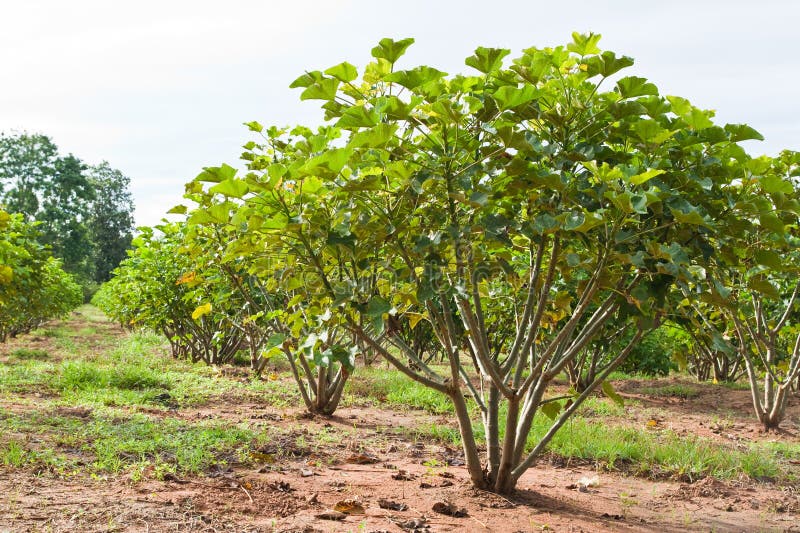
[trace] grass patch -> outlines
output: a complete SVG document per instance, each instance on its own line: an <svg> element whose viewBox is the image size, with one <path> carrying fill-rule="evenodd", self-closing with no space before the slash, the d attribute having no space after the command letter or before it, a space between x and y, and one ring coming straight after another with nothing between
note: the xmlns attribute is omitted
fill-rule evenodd
<svg viewBox="0 0 800 533"><path fill-rule="evenodd" d="M357 403L358 399L366 399L395 408L408 409L421 409L434 414L445 414L453 412L453 407L448 397L411 380L396 369L373 368L357 369L348 382L345 403L350 404Z"/></svg>
<svg viewBox="0 0 800 533"><path fill-rule="evenodd" d="M248 462L248 455L254 446L262 446L264 437L248 429L229 424L209 421L192 424L171 418L160 419L140 414L124 415L112 412L95 413L86 418L63 416L55 412L32 412L22 415L7 415L0 421L0 425L4 430L37 435L37 449L25 444L18 439L0 445L0 460L4 465L16 467L35 466L51 466L56 472L67 475L83 469L95 473L112 473L131 472L136 476L151 468L157 477L168 472L188 474L202 473L217 465Z"/></svg>
<svg viewBox="0 0 800 533"><path fill-rule="evenodd" d="M9 355L14 358L21 360L45 360L49 358L49 354L47 350L39 349L18 348L18 349L11 351Z"/></svg>
<svg viewBox="0 0 800 533"><path fill-rule="evenodd" d="M673 384L641 387L636 388L636 392L645 395L655 397L673 397L685 399L697 398L701 393L698 389L690 385L677 383Z"/></svg>

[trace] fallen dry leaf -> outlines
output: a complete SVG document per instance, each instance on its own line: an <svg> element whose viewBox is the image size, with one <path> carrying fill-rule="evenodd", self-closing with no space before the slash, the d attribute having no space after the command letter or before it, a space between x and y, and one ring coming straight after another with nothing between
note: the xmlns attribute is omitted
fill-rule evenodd
<svg viewBox="0 0 800 533"><path fill-rule="evenodd" d="M324 520L330 520L339 521L344 520L347 516L346 514L335 510L327 510L315 515L315 517Z"/></svg>
<svg viewBox="0 0 800 533"><path fill-rule="evenodd" d="M370 454L364 453L358 453L350 456L347 460L348 463L361 465L374 464L380 462L380 459Z"/></svg>
<svg viewBox="0 0 800 533"><path fill-rule="evenodd" d="M402 469L397 472L391 476L393 480L408 481L413 480L416 476Z"/></svg>
<svg viewBox="0 0 800 533"><path fill-rule="evenodd" d="M333 510L350 515L359 514L357 515L365 514L365 509L362 503L356 499L348 499L337 502Z"/></svg>
<svg viewBox="0 0 800 533"><path fill-rule="evenodd" d="M457 518L465 517L469 515L465 508L460 508L453 503L444 501L445 502L438 502L433 505L432 510L437 513Z"/></svg>
<svg viewBox="0 0 800 533"><path fill-rule="evenodd" d="M377 501L380 508L385 509L397 511L404 511L408 509L408 505L404 503L392 501L387 499L382 498Z"/></svg>

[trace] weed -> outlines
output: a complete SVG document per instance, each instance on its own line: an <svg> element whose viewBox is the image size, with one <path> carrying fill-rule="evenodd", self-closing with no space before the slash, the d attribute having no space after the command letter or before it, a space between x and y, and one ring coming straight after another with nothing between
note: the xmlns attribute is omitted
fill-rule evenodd
<svg viewBox="0 0 800 533"><path fill-rule="evenodd" d="M36 349L20 348L12 351L9 355L17 359L24 360L45 360L49 358L49 354L46 350L40 349Z"/></svg>
<svg viewBox="0 0 800 533"><path fill-rule="evenodd" d="M690 385L675 383L675 384L640 387L637 390L638 393L655 397L673 397L687 399L698 397L700 395L700 391L696 388Z"/></svg>

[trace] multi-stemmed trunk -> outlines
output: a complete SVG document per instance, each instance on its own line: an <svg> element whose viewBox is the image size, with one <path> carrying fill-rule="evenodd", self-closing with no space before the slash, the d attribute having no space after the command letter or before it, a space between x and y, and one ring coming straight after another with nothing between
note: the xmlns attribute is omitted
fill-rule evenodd
<svg viewBox="0 0 800 533"><path fill-rule="evenodd" d="M771 322L764 305L759 297L753 297L753 317L743 318L737 314L737 310L730 310L728 314L734 323L739 343L740 354L744 360L750 385L753 404L757 416L765 431L776 430L783 419L789 394L795 380L800 379L800 334L797 334L791 352L781 353L781 345L779 336L792 311L800 289L800 283L795 288L779 319L770 327ZM759 371L762 367L765 374L763 380L759 379Z"/></svg>
<svg viewBox="0 0 800 533"><path fill-rule="evenodd" d="M345 384L350 374L342 364L332 362L326 366L320 366L312 369L308 362L303 354L295 354L289 347L284 347L283 350L289 363L300 394L309 413L319 415L330 416L335 412L341 399Z"/></svg>

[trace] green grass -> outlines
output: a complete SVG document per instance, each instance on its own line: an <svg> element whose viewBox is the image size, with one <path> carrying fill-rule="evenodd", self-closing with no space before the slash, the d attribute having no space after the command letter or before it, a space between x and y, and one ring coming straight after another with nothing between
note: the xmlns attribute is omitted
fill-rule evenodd
<svg viewBox="0 0 800 533"><path fill-rule="evenodd" d="M636 388L635 392L649 396L658 397L672 397L686 399L694 398L700 396L700 392L695 386L679 383L650 386Z"/></svg>
<svg viewBox="0 0 800 533"><path fill-rule="evenodd" d="M46 350L40 349L36 349L20 348L12 351L9 355L14 358L21 360L44 360L49 359L50 355Z"/></svg>
<svg viewBox="0 0 800 533"><path fill-rule="evenodd" d="M14 467L30 466L49 467L59 474L67 475L83 468L95 473L141 472L148 467L161 474L168 472L191 474L201 473L216 465L246 462L251 448L264 444L264 436L246 428L222 422L209 421L190 423L172 418L163 418L101 410L84 417L73 417L61 415L56 411L45 412L33 411L22 414L1 413L0 427L5 432L21 433L37 439L26 439L37 444L26 444L22 439L16 438L0 444L0 463Z"/></svg>
<svg viewBox="0 0 800 533"><path fill-rule="evenodd" d="M452 404L446 396L411 380L395 369L377 368L368 368L358 369L349 382L345 400L345 404L357 403L359 399L367 399L375 404L404 409L408 408L424 410L433 414L445 414L453 412Z"/></svg>
<svg viewBox="0 0 800 533"><path fill-rule="evenodd" d="M680 436L670 431L652 431L624 426L625 409L604 397L589 397L576 415L564 425L548 446L549 453L567 460L591 461L611 470L629 471L638 475L694 480L710 475L724 479L732 479L744 473L755 479L796 481L800 473L787 462L800 453L800 446L785 443L781 446L754 444L745 450L737 449L704 438ZM394 369L359 369L351 379L347 401L355 403L366 400L393 408L423 409L433 414L449 414L454 411L447 398L406 378ZM460 435L455 425L431 424L408 429L403 432L413 439L430 439L460 447ZM691 398L701 394L698 389L687 384L676 383L664 385L638 388L637 392L650 395ZM529 449L533 448L550 428L551 422L547 417L537 415L528 442ZM484 443L483 427L473 405L474 428L479 442ZM626 401L626 407L637 406L636 402ZM506 413L501 408L501 420ZM501 434L505 425L501 422Z"/></svg>

